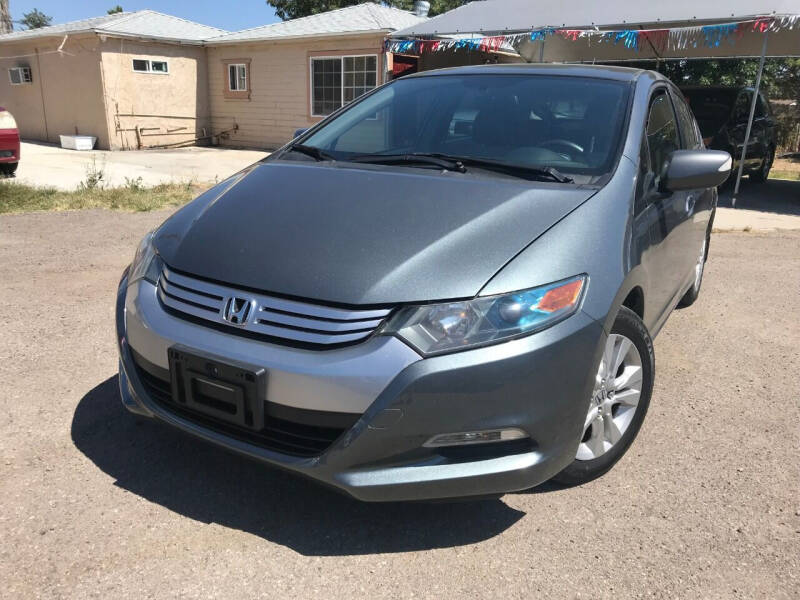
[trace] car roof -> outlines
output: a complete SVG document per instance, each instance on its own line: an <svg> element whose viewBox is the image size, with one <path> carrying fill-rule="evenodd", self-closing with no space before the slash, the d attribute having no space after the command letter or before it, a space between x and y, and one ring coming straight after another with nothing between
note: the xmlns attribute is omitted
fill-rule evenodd
<svg viewBox="0 0 800 600"><path fill-rule="evenodd" d="M634 68L602 65L589 65L577 64L573 65L561 64L521 64L481 65L457 67L421 72L406 77L427 77L445 75L472 75L499 74L568 76L598 78L619 81L633 82L646 73L654 79L667 80L667 78L657 72Z"/></svg>
<svg viewBox="0 0 800 600"><path fill-rule="evenodd" d="M706 86L702 85L691 85L689 86L680 86L681 91L703 91L724 92L737 93L741 91L748 91L753 92L755 88L748 86L737 86L715 85ZM763 89L759 91L764 95L764 91Z"/></svg>

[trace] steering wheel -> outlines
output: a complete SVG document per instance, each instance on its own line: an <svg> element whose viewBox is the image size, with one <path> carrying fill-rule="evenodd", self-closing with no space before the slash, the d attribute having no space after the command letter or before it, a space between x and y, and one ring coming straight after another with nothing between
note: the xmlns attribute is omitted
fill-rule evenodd
<svg viewBox="0 0 800 600"><path fill-rule="evenodd" d="M553 140L549 140L540 144L539 147L550 149L560 154L569 160L574 160L576 156L573 154L581 155L585 152L584 148L577 144L571 141L563 139L557 139Z"/></svg>

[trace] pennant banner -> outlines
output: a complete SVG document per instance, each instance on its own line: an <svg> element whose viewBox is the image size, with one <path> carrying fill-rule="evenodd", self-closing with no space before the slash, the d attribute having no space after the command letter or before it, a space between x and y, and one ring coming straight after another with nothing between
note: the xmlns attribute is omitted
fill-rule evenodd
<svg viewBox="0 0 800 600"><path fill-rule="evenodd" d="M716 48L723 44L734 44L746 33L759 33L783 31L800 27L800 15L765 17L744 21L717 25L651 30L627 30L569 29L544 28L530 32L496 36L478 36L432 40L385 40L385 52L419 55L423 53L451 50L475 50L487 52L516 52L516 48L524 41L544 41L549 37L556 35L568 41L584 40L590 43L620 45L637 52L642 48L652 49L657 53L701 47Z"/></svg>

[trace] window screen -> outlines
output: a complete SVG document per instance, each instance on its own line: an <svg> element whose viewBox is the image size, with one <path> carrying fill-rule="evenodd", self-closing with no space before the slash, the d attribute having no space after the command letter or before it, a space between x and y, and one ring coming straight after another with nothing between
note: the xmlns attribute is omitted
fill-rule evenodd
<svg viewBox="0 0 800 600"><path fill-rule="evenodd" d="M245 64L231 64L229 67L229 91L247 91L247 68Z"/></svg>
<svg viewBox="0 0 800 600"><path fill-rule="evenodd" d="M133 70L140 72L149 72L149 61L141 59L133 59Z"/></svg>
<svg viewBox="0 0 800 600"><path fill-rule="evenodd" d="M357 56L312 58L311 69L312 84L311 89L312 96L311 101L312 114L316 116L326 116L376 87L377 83L377 58L374 54L369 56Z"/></svg>

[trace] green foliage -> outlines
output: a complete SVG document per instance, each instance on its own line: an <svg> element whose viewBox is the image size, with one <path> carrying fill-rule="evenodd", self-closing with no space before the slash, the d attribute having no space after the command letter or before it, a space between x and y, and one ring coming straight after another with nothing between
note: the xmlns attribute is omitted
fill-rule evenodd
<svg viewBox="0 0 800 600"><path fill-rule="evenodd" d="M756 78L759 59L709 59L707 60L673 60L659 62L657 66L655 61L640 61L620 63L622 65L650 69L656 69L680 86L691 85L718 85L738 87L753 86ZM761 87L771 99L800 99L800 59L796 58L784 59L766 59Z"/></svg>
<svg viewBox="0 0 800 600"><path fill-rule="evenodd" d="M91 190L103 187L103 180L105 175L103 162L98 168L95 157L92 158L92 163L87 165L86 170L86 177L79 185L79 190Z"/></svg>
<svg viewBox="0 0 800 600"><path fill-rule="evenodd" d="M35 29L45 27L52 24L52 17L35 8L34 8L29 12L23 14L23 18L18 22L27 29Z"/></svg>
<svg viewBox="0 0 800 600"><path fill-rule="evenodd" d="M123 9L121 5L117 5L112 8L107 10L107 14L111 15L113 14L122 13Z"/></svg>
<svg viewBox="0 0 800 600"><path fill-rule="evenodd" d="M266 0L267 4L273 6L278 17L284 20L297 18L329 11L373 0ZM434 16L450 10L465 3L464 0L429 0L431 4L429 16ZM410 11L413 7L413 0L384 0L383 4Z"/></svg>
<svg viewBox="0 0 800 600"><path fill-rule="evenodd" d="M679 86L699 85L708 86L752 87L755 83L759 63L759 59L706 59L698 60L664 61L656 65L655 61L642 61L619 63L624 66L631 66L648 69L656 69ZM771 58L766 60L761 84L761 88L771 100L796 100L800 107L800 58ZM800 109L772 103L776 118L778 152L797 149L798 132L800 128Z"/></svg>

